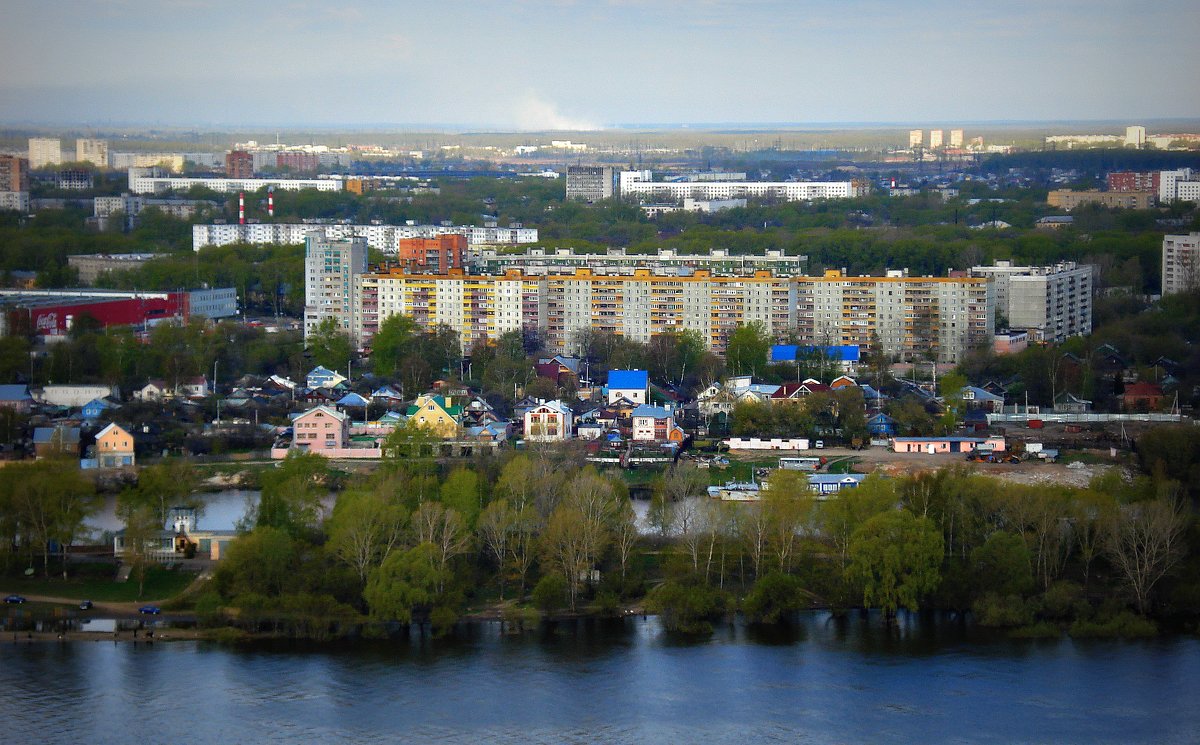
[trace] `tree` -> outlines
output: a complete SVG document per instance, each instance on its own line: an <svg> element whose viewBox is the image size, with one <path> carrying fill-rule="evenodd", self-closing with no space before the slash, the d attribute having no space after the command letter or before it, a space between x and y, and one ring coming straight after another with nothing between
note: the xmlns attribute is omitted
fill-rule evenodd
<svg viewBox="0 0 1200 745"><path fill-rule="evenodd" d="M137 490L147 502L156 505L160 523L165 525L168 518L168 510L172 507L183 507L202 511L203 501L193 494L196 484L196 476L191 464L183 460L175 459L142 468L138 474Z"/></svg>
<svg viewBox="0 0 1200 745"><path fill-rule="evenodd" d="M315 530L322 510L322 498L327 493L323 487L329 473L326 458L313 453L291 453L275 468L265 472L262 477L262 490L259 504L250 521L256 527L273 527L283 529L295 536Z"/></svg>
<svg viewBox="0 0 1200 745"><path fill-rule="evenodd" d="M731 333L727 342L726 360L735 375L756 375L766 367L771 338L764 324L759 320L747 325L740 325Z"/></svg>
<svg viewBox="0 0 1200 745"><path fill-rule="evenodd" d="M401 314L394 314L387 317L379 324L379 329L371 339L371 360L375 374L387 378L394 376L402 360L409 354L420 333L418 325L411 317Z"/></svg>
<svg viewBox="0 0 1200 745"><path fill-rule="evenodd" d="M608 541L614 506L612 485L589 468L577 475L567 486L567 494L551 515L542 537L544 553L548 562L557 566L568 582L568 595L571 609L576 610L580 584L589 580L592 571Z"/></svg>
<svg viewBox="0 0 1200 745"><path fill-rule="evenodd" d="M1183 551L1183 539L1188 520L1183 501L1177 494L1170 493L1155 499L1123 506L1110 525L1104 539L1104 553L1122 576L1140 613L1145 613L1149 605L1151 593L1155 585L1181 558Z"/></svg>
<svg viewBox="0 0 1200 745"><path fill-rule="evenodd" d="M807 530L811 518L813 502L806 476L800 472L780 469L774 472L762 498L761 506L765 514L767 526L767 541L778 563L778 571L790 572L799 534Z"/></svg>
<svg viewBox="0 0 1200 745"><path fill-rule="evenodd" d="M754 584L744 601L743 608L747 616L752 622L770 624L778 623L786 616L796 613L805 607L807 598L799 579L783 572L775 571L760 577Z"/></svg>
<svg viewBox="0 0 1200 745"><path fill-rule="evenodd" d="M848 565L851 540L855 531L872 517L894 508L898 502L894 481L873 473L861 482L857 488L840 491L837 498L821 502L817 511L817 521L823 535L832 542L839 558L840 568L844 573Z"/></svg>
<svg viewBox="0 0 1200 745"><path fill-rule="evenodd" d="M1018 535L1004 531L998 531L990 536L984 544L974 549L971 555L976 584L982 591L994 593L1001 596L1023 595L1033 588L1032 559L1024 540Z"/></svg>
<svg viewBox="0 0 1200 745"><path fill-rule="evenodd" d="M224 596L231 597L247 593L256 593L268 596L277 596L281 594L294 575L297 559L297 543L283 528L265 525L239 537L229 544L217 570L217 583Z"/></svg>
<svg viewBox="0 0 1200 745"><path fill-rule="evenodd" d="M509 552L509 543L515 531L517 520L517 514L510 506L506 498L500 498L487 505L479 516L478 529L484 544L496 562L498 570L500 586L500 601L504 599L505 578Z"/></svg>
<svg viewBox="0 0 1200 745"><path fill-rule="evenodd" d="M850 578L862 585L864 606L879 606L891 622L899 608L918 610L920 597L935 590L940 580L939 568L942 560L943 544L941 534L928 519L915 517L905 509L876 514L854 531L850 546L851 562L847 570Z"/></svg>
<svg viewBox="0 0 1200 745"><path fill-rule="evenodd" d="M372 571L363 593L372 617L381 620L394 620L407 624L413 623L414 611L427 611L434 605L440 594L439 588L444 587L449 579L444 569L439 569L437 559L438 549L430 543L421 543L406 551L393 553L378 567Z"/></svg>
<svg viewBox="0 0 1200 745"><path fill-rule="evenodd" d="M412 522L418 543L429 543L433 548L433 563L438 577L444 579L449 577L448 566L453 558L466 552L470 544L470 535L460 514L456 511L436 502L423 502L413 515ZM445 589L445 585L440 582L436 589L440 595Z"/></svg>
<svg viewBox="0 0 1200 745"><path fill-rule="evenodd" d="M138 598L143 594L146 569L156 559L154 555L161 545L161 537L166 521L159 511L154 499L141 490L126 489L117 498L116 513L124 525L124 561L130 565L132 573L138 580Z"/></svg>
<svg viewBox="0 0 1200 745"><path fill-rule="evenodd" d="M353 344L347 331L339 327L337 320L331 316L323 319L309 335L305 342L315 364L320 365L332 370L340 369L344 366L348 368L354 351Z"/></svg>
<svg viewBox="0 0 1200 745"><path fill-rule="evenodd" d="M451 472L441 487L440 494L440 501L448 508L455 510L462 518L467 527L473 526L481 509L481 498L479 477L475 470L460 467Z"/></svg>
<svg viewBox="0 0 1200 745"><path fill-rule="evenodd" d="M15 518L18 533L31 552L36 550L42 554L44 575L49 576L49 563L52 545L57 544L61 552L63 577L67 576L66 549L83 530L86 521L100 506L93 484L81 475L75 462L50 459L30 464L15 464L0 470L0 489L4 494L4 499Z"/></svg>
<svg viewBox="0 0 1200 745"><path fill-rule="evenodd" d="M407 523L407 516L401 507L379 491L369 490L344 491L338 498L328 523L328 549L340 560L355 570L361 583L365 583L371 570L386 560L401 542Z"/></svg>

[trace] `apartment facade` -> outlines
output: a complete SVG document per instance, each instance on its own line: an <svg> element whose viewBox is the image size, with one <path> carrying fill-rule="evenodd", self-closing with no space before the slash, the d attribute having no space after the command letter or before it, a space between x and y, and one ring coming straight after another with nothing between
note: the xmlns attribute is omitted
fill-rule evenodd
<svg viewBox="0 0 1200 745"><path fill-rule="evenodd" d="M447 235L463 235L469 245L512 245L538 242L538 229L515 227L435 225L359 225L304 223L296 224L274 223L251 223L243 225L235 224L192 225L193 250L198 251L203 247L227 245L237 243L291 245L303 243L308 232L319 229L324 230L328 238L363 237L369 247L391 255L399 254L400 241L415 238L432 239Z"/></svg>
<svg viewBox="0 0 1200 745"><path fill-rule="evenodd" d="M354 335L362 311L359 293L361 276L367 269L367 245L365 240L357 237L333 239L320 230L308 233L305 242L305 339L327 318L333 318L345 333Z"/></svg>
<svg viewBox="0 0 1200 745"><path fill-rule="evenodd" d="M630 171L620 173L619 180L621 197L640 196L656 201L682 201L687 198L699 200L719 200L743 198L761 198L785 201L808 201L820 199L843 199L864 196L870 189L866 181L808 182L705 181L653 181L653 173L649 171Z"/></svg>
<svg viewBox="0 0 1200 745"><path fill-rule="evenodd" d="M1155 195L1150 191L1134 192L1103 192L1096 190L1079 191L1064 189L1049 191L1047 201L1049 206L1069 211L1080 206L1094 204L1108 208L1137 209L1150 209L1154 204Z"/></svg>
<svg viewBox="0 0 1200 745"><path fill-rule="evenodd" d="M99 168L107 168L109 164L109 146L106 140L98 139L78 138L75 144L75 162L87 162Z"/></svg>
<svg viewBox="0 0 1200 745"><path fill-rule="evenodd" d="M796 277L795 339L802 345L856 345L862 348L877 349L888 356L907 361L932 359L938 362L955 363L972 347L991 343L996 304L988 279L969 277L911 277L903 270L889 270L884 277L864 276L854 277L837 270L827 270L822 277Z"/></svg>
<svg viewBox="0 0 1200 745"><path fill-rule="evenodd" d="M565 179L566 197L567 201L578 201L593 202L608 198L612 198L617 195L616 172L612 166L567 166Z"/></svg>
<svg viewBox="0 0 1200 745"><path fill-rule="evenodd" d="M1163 295L1185 292L1200 287L1200 232L1193 232L1187 235L1164 235L1162 254L1162 291Z"/></svg>
<svg viewBox="0 0 1200 745"><path fill-rule="evenodd" d="M194 186L198 186L224 193L243 191L252 192L271 186L278 190L291 191L307 189L315 189L321 191L340 191L343 187L343 181L335 179L267 178L173 177L161 175L161 168L136 168L130 167L128 178L129 191L135 194L147 194L160 193L172 190L188 190Z"/></svg>
<svg viewBox="0 0 1200 745"><path fill-rule="evenodd" d="M971 275L993 279L996 308L1004 317L1011 328L1028 330L1035 340L1056 343L1073 336L1090 334L1092 329L1094 266L1067 262L1041 267L1016 266L1009 261L997 261L990 267L980 266L972 267Z"/></svg>
<svg viewBox="0 0 1200 745"><path fill-rule="evenodd" d="M38 169L59 164L63 162L62 156L61 141L57 138L30 138L28 142L29 168Z"/></svg>
<svg viewBox="0 0 1200 745"><path fill-rule="evenodd" d="M654 254L631 254L624 248L609 248L602 254L584 252L569 248L552 249L532 248L520 253L503 253L494 248L482 247L468 252L467 264L474 270L486 274L502 273L511 269L519 269L530 274L568 274L585 267L599 273L632 274L637 268L650 269L656 273L688 275L697 270L707 270L715 274L751 275L764 269L778 276L793 276L802 274L809 258L804 255L789 255L778 249L769 249L763 254L731 254L727 249L715 248L706 254L683 254L674 249L660 249Z"/></svg>

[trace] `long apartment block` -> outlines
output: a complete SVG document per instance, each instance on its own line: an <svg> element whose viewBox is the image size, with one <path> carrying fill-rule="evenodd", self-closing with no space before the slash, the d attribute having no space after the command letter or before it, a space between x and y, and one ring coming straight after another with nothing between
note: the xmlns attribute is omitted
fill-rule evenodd
<svg viewBox="0 0 1200 745"><path fill-rule="evenodd" d="M514 227L434 225L374 225L299 223L260 223L236 224L198 224L192 226L193 251L198 251L205 247L229 245L239 243L258 245L292 245L304 243L308 233L321 230L329 239L364 238L369 247L394 256L401 240L416 238L432 239L445 235L464 235L469 245L511 245L538 242L538 230L534 228Z"/></svg>
<svg viewBox="0 0 1200 745"><path fill-rule="evenodd" d="M832 270L819 277L779 276L763 269L746 276L719 276L702 269L685 276L635 268L632 274L601 273L585 268L562 274L533 275L514 268L501 275L470 275L456 269L447 274L414 274L398 269L361 275L358 312L354 327L358 342L366 347L382 320L395 313L407 315L428 329L442 323L458 331L464 350L514 329L537 328L552 349L570 353L581 329L607 331L644 343L656 334L687 330L699 331L713 351L723 355L729 336L739 326L760 321L774 339L814 344L859 344L901 358L957 362L969 347L990 343L995 313L991 281L981 277L910 277L898 270L883 277L854 277Z"/></svg>

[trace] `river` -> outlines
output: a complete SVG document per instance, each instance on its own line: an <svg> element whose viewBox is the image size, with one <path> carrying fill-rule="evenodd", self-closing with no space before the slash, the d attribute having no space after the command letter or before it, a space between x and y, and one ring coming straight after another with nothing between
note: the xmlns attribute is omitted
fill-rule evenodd
<svg viewBox="0 0 1200 745"><path fill-rule="evenodd" d="M705 642L685 642L664 633L655 618L569 623L518 636L504 635L496 623L464 627L453 640L432 641L418 636L395 641L316 646L292 643L231 648L203 642L160 642L152 646L109 642L0 644L0 723L6 743L38 741L252 743L370 742L709 742L1193 743L1200 740L1200 640L1178 636L1142 642L1014 641L946 619L903 617L899 629L888 631L874 618L837 619L814 611L790 632L766 635L740 624L724 624Z"/></svg>

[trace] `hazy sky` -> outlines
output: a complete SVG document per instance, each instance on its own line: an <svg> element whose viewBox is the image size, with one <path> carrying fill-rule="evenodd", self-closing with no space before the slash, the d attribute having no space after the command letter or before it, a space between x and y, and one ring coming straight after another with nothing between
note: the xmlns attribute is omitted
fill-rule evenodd
<svg viewBox="0 0 1200 745"><path fill-rule="evenodd" d="M987 120L1128 119L1200 116L1200 0L908 0L437 0L426 2L367 0L150 0L6 0L0 8L0 120L55 123L151 122L188 125L350 125L431 123L530 129L595 127L617 123L726 122L911 122L932 124Z"/></svg>

